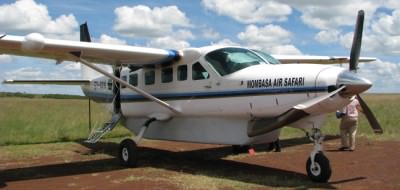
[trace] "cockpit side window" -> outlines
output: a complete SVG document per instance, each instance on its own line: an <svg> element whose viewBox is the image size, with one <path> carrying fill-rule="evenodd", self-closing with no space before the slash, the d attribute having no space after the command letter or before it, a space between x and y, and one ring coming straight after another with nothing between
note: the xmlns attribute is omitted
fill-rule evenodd
<svg viewBox="0 0 400 190"><path fill-rule="evenodd" d="M202 80L207 79L211 76L209 74L199 62L196 62L196 63L192 65L192 79L195 80Z"/></svg>
<svg viewBox="0 0 400 190"><path fill-rule="evenodd" d="M265 64L265 61L255 53L247 49L241 48L222 48L209 53L205 57L206 59L217 72L222 76L230 74L237 71L253 65Z"/></svg>

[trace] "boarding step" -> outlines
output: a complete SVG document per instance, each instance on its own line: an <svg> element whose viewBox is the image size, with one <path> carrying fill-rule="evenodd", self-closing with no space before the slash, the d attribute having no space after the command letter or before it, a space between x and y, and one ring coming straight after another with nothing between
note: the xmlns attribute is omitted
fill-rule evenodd
<svg viewBox="0 0 400 190"><path fill-rule="evenodd" d="M111 120L108 122L104 123L103 127L91 133L88 138L85 142L94 144L95 143L99 140L100 140L102 136L103 136L108 132L112 130L118 123L121 118L122 115L120 114L113 114Z"/></svg>

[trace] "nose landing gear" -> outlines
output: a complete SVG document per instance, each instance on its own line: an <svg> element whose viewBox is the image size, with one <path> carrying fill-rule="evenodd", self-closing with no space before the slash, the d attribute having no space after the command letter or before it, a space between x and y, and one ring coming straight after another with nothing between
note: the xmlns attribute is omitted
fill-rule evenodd
<svg viewBox="0 0 400 190"><path fill-rule="evenodd" d="M310 135L307 132L307 135L314 144L314 147L310 154L310 156L307 161L306 165L306 169L308 177L312 180L316 182L327 182L329 179L332 173L329 160L328 159L323 153L323 147L322 143L323 143L324 136L321 132L321 130L317 128L313 128Z"/></svg>

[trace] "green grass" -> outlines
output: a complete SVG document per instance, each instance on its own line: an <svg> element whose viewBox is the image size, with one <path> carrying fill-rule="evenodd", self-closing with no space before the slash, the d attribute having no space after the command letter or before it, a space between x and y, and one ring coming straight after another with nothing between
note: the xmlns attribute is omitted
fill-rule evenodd
<svg viewBox="0 0 400 190"><path fill-rule="evenodd" d="M88 100L80 99L60 99L38 98L3 97L0 101L0 145L42 143L49 142L72 141L87 139L89 133L88 114ZM104 104L99 104L92 102L92 124L93 128L98 128L102 126L103 122L107 121L111 117ZM117 126L107 137L114 137L128 135L128 131L124 127Z"/></svg>
<svg viewBox="0 0 400 190"><path fill-rule="evenodd" d="M25 144L82 140L87 138L89 132L88 127L88 101L85 99L69 99L72 97L64 97L68 99L60 99L64 96L48 97L50 96L18 95L20 97L9 97L14 94L4 95L0 97L0 145L19 144ZM371 94L367 94L362 96L373 111L380 122L384 130L384 135L375 135L370 128L365 117L361 115L358 135L374 139L393 140L397 140L400 133L400 127L397 125L400 118L400 112L397 110L400 105L400 94L383 95ZM97 128L110 118L110 114L105 107L105 105L92 102L92 127ZM324 134L331 135L338 135L339 120L335 118L334 114L330 114L323 129ZM282 139L305 136L303 132L297 129L289 128L284 128L282 134ZM104 137L117 137L126 136L130 134L125 128L118 126L110 133Z"/></svg>

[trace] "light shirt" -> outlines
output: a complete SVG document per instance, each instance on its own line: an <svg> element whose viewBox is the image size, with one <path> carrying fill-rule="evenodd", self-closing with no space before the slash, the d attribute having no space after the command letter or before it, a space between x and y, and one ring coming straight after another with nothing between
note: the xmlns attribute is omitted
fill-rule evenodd
<svg viewBox="0 0 400 190"><path fill-rule="evenodd" d="M357 105L358 106L360 105L358 100L356 98L354 99L345 107L344 108L342 112L345 113L345 117L356 119L357 119L359 114L357 109Z"/></svg>

